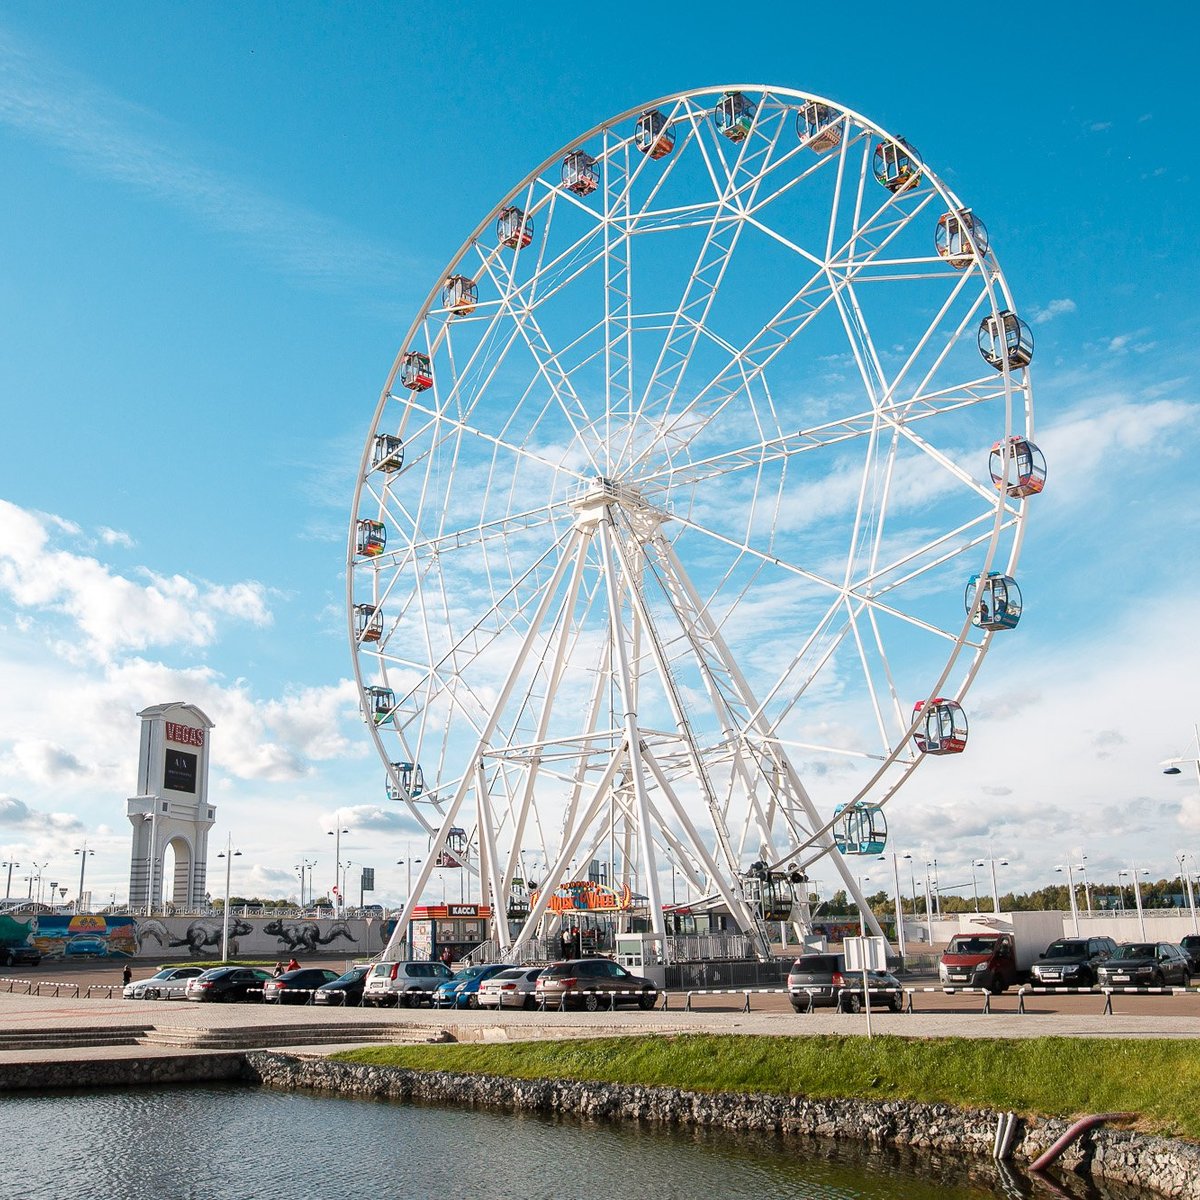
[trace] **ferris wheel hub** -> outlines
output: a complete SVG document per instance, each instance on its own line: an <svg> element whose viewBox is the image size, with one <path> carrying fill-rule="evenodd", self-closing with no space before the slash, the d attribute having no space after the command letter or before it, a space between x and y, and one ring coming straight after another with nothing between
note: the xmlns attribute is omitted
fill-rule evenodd
<svg viewBox="0 0 1200 1200"><path fill-rule="evenodd" d="M575 526L582 531L590 531L614 508L620 509L628 525L642 541L647 540L662 523L670 520L670 514L654 507L646 501L637 487L606 476L597 476L584 482L569 503L575 515Z"/></svg>

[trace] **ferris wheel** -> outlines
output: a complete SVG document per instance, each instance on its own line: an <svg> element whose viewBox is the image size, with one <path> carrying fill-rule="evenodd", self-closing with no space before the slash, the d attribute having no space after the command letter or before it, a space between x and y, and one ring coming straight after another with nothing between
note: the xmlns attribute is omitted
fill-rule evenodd
<svg viewBox="0 0 1200 1200"><path fill-rule="evenodd" d="M1046 467L1033 438L1030 331L1018 315L984 227L908 143L841 105L788 89L741 85L669 96L607 120L553 155L496 204L458 251L414 318L375 409L357 481L348 548L347 610L363 710L386 769L388 797L407 806L432 843L398 928L450 847L500 914L520 914L525 923L495 922L500 950L518 952L544 915L555 887L583 873L643 898L654 933L665 935L663 876L718 902L764 953L763 919L806 919L807 871L827 857L852 895L860 892L843 856L881 845L884 806L917 766L967 746L963 699L994 636L1016 626L1022 604L1015 574L1027 501L1041 490Z"/></svg>

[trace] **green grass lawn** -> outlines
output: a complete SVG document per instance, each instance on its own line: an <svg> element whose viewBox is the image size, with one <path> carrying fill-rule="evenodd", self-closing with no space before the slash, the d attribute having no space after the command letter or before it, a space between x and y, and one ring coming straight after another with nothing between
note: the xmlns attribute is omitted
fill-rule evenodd
<svg viewBox="0 0 1200 1200"><path fill-rule="evenodd" d="M1137 1112L1140 1128L1200 1141L1200 1044L1182 1039L914 1039L894 1037L830 1036L783 1037L682 1035L497 1044L457 1044L363 1048L334 1055L339 1060L375 1065L496 1075L666 1086L688 1090L801 1094L816 1098L836 1097L931 1102L1058 1116L1113 1111Z"/></svg>

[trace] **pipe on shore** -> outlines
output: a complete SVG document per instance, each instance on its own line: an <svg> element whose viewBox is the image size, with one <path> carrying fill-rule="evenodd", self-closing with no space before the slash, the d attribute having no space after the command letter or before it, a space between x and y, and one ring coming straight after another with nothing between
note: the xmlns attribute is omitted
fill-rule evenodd
<svg viewBox="0 0 1200 1200"><path fill-rule="evenodd" d="M1032 1172L1040 1172L1052 1165L1072 1143L1091 1128L1109 1121L1126 1121L1134 1119L1137 1114L1124 1112L1092 1115L1082 1118L1071 1125L1028 1169Z"/></svg>

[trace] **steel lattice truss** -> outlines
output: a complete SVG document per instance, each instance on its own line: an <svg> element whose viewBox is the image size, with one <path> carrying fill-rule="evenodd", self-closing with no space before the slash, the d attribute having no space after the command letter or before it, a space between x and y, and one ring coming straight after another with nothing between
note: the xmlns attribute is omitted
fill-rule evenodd
<svg viewBox="0 0 1200 1200"><path fill-rule="evenodd" d="M670 861L703 893L722 896L746 931L757 930L739 881L750 859L804 867L830 854L851 893L858 891L829 834L835 804L886 801L921 760L910 737L914 701L964 695L992 638L964 615L963 586L975 572L1015 571L1024 503L997 490L987 472L988 449L1000 439L1033 435L1028 371L988 366L975 344L981 319L1014 307L993 253L970 239L955 263L934 249L938 218L963 206L925 164L897 191L880 185L872 168L877 147L901 143L863 118L834 105L818 151L801 115L811 97L782 89L737 88L755 109L743 140L726 137L713 120L722 89L657 101L675 145L657 160L634 143L640 107L604 123L545 162L485 218L445 273L475 283L478 301L447 308L440 280L411 327L374 414L355 497L346 579L356 671L391 788L440 846L456 824L469 829L471 865L501 912L530 855L545 864L543 898L578 865L598 857L643 895L661 932L660 873ZM580 195L564 186L561 162L578 149L594 159L595 191ZM423 391L401 386L406 355L427 356L433 384ZM516 205L531 236L502 245L496 219ZM355 552L362 521L381 523L387 546ZM373 606L376 632L363 638L362 605ZM379 466L384 435L403 448ZM414 891L418 897L434 866L429 854Z"/></svg>

